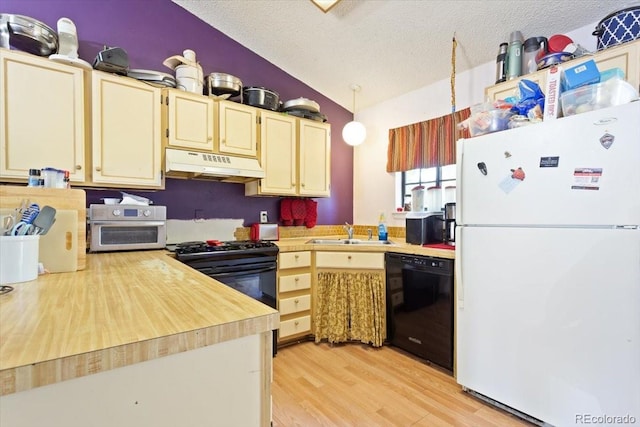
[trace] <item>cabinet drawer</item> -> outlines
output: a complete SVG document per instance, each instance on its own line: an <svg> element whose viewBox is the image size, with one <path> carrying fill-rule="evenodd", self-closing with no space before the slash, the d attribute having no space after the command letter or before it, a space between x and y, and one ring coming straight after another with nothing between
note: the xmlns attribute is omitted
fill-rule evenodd
<svg viewBox="0 0 640 427"><path fill-rule="evenodd" d="M300 274L285 276L281 276L279 279L279 293L287 292L304 289L309 289L311 284L311 273L304 273Z"/></svg>
<svg viewBox="0 0 640 427"><path fill-rule="evenodd" d="M302 251L300 252L287 252L279 254L279 269L286 269L304 267L309 267L311 264L311 251Z"/></svg>
<svg viewBox="0 0 640 427"><path fill-rule="evenodd" d="M310 333L311 327L311 320L309 315L285 321L280 322L279 334L279 338L282 339L294 335L304 333Z"/></svg>
<svg viewBox="0 0 640 427"><path fill-rule="evenodd" d="M284 315L304 311L310 309L311 303L310 295L306 295L302 296L282 299L279 302L279 310L281 315Z"/></svg>
<svg viewBox="0 0 640 427"><path fill-rule="evenodd" d="M366 269L384 269L384 252L377 253L331 252L316 252L316 268L343 268Z"/></svg>

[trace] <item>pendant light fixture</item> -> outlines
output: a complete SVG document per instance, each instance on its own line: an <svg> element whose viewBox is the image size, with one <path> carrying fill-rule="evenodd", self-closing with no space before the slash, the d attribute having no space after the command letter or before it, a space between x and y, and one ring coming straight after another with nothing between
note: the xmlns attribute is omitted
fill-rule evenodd
<svg viewBox="0 0 640 427"><path fill-rule="evenodd" d="M354 120L350 122L345 125L342 131L342 135L343 139L348 145L355 146L359 145L363 143L366 137L366 130L365 126L361 123ZM353 92L353 113L355 116L355 100L356 92L360 92L361 88L358 84L353 84L349 86Z"/></svg>

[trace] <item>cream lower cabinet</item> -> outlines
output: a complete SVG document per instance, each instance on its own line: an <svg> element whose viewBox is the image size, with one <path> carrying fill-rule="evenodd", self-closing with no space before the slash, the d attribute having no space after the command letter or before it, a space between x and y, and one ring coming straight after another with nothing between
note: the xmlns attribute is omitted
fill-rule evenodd
<svg viewBox="0 0 640 427"><path fill-rule="evenodd" d="M257 135L258 121L258 109L254 107L227 100L222 100L214 102L214 125L216 129L214 140L214 151L220 154L237 155L254 158L258 157L258 139Z"/></svg>
<svg viewBox="0 0 640 427"><path fill-rule="evenodd" d="M600 72L613 68L620 68L625 74L625 78L636 90L640 90L640 40L637 40L599 51L592 55L580 57L562 64L564 68L578 65L591 59L595 60L597 66ZM516 96L518 92L518 86L521 79L527 79L538 83L542 91L545 91L546 84L547 68L536 72L525 75L513 80L491 86L485 89L485 96L488 101L493 101Z"/></svg>
<svg viewBox="0 0 640 427"><path fill-rule="evenodd" d="M384 253L348 252L330 252L320 251L315 253L315 277L313 318L315 341L319 342L323 340L330 342L360 341L377 347L382 345L386 337L385 302L385 284Z"/></svg>
<svg viewBox="0 0 640 427"><path fill-rule="evenodd" d="M29 168L53 167L70 171L71 182L85 182L85 85L87 72L79 68L58 63L51 60L22 52L0 49L0 144L1 148L0 167L0 180L27 182Z"/></svg>
<svg viewBox="0 0 640 427"><path fill-rule="evenodd" d="M279 343L302 338L311 334L311 314L312 310L311 291L312 287L311 278L311 251L298 251L296 252L281 252L278 256L278 292L277 304L280 315L280 325L277 339Z"/></svg>
<svg viewBox="0 0 640 427"><path fill-rule="evenodd" d="M114 186L162 188L163 184L161 168L161 89L154 87L131 78L119 76L93 70L92 77L92 173L91 180L93 184L104 186Z"/></svg>
<svg viewBox="0 0 640 427"><path fill-rule="evenodd" d="M214 144L214 102L212 98L176 89L162 89L162 124L164 146L168 147L201 151L206 152L213 152Z"/></svg>

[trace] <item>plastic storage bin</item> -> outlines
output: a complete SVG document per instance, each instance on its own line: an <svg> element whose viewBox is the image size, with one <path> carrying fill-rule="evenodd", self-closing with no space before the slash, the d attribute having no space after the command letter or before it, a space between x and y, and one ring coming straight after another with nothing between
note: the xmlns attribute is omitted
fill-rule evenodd
<svg viewBox="0 0 640 427"><path fill-rule="evenodd" d="M26 235L24 236L0 236L0 284L9 284L30 281L36 279L38 275L39 247L39 235Z"/></svg>
<svg viewBox="0 0 640 427"><path fill-rule="evenodd" d="M585 112L613 106L626 104L638 98L638 94L632 85L623 80L614 78L605 82L581 87L564 92L560 96L561 105L563 116L569 116Z"/></svg>
<svg viewBox="0 0 640 427"><path fill-rule="evenodd" d="M469 124L469 128L471 136L477 136L508 129L509 119L513 114L510 110L504 109L491 109L493 110L482 111L474 113L470 118Z"/></svg>

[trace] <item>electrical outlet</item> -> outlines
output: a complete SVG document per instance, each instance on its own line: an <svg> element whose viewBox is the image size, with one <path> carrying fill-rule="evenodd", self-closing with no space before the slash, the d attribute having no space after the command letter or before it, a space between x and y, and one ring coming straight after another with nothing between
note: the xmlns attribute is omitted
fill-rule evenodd
<svg viewBox="0 0 640 427"><path fill-rule="evenodd" d="M268 221L268 216L267 211L260 211L260 223L267 223Z"/></svg>

